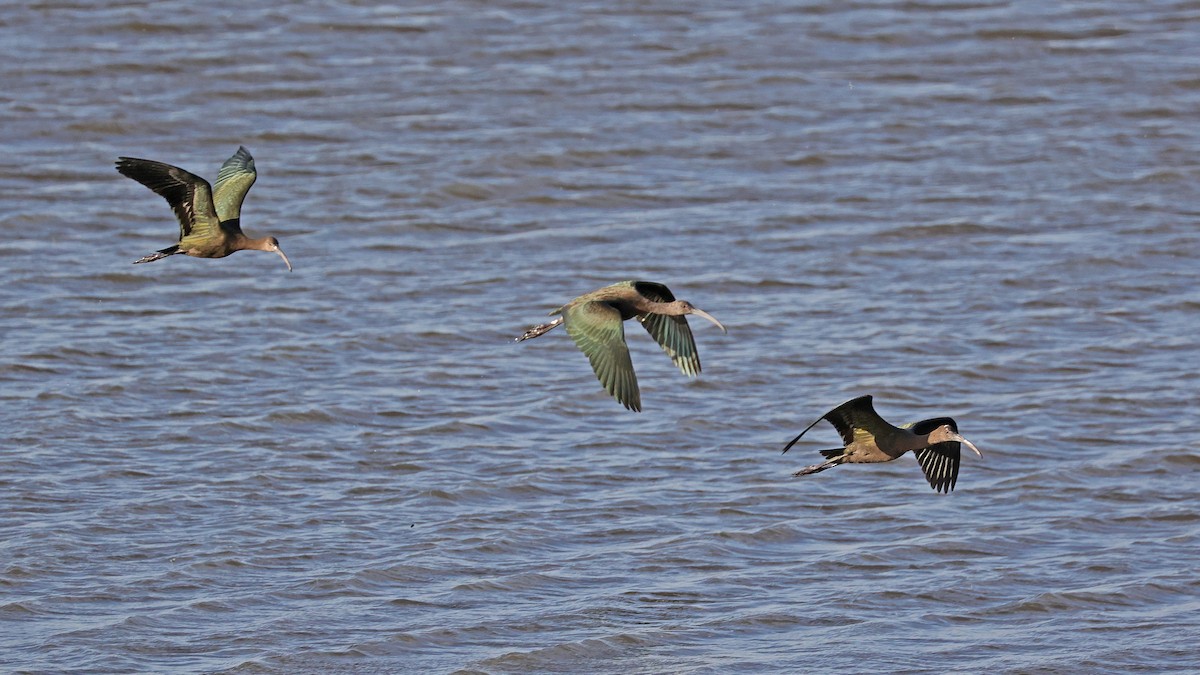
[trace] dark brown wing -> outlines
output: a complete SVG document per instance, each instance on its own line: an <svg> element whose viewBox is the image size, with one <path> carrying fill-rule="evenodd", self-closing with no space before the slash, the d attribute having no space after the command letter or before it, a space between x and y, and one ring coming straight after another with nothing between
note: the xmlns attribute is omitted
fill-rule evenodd
<svg viewBox="0 0 1200 675"><path fill-rule="evenodd" d="M206 180L183 169L157 161L125 157L120 157L115 167L120 173L142 184L161 196L167 201L175 213L180 225L180 240L188 239L202 241L219 234L219 222L213 202L211 186Z"/></svg>
<svg viewBox="0 0 1200 675"><path fill-rule="evenodd" d="M937 492L946 493L954 489L959 472L961 443L954 441L948 441L930 446L914 453L930 486ZM902 426L919 435L927 434L942 425L948 425L957 433L957 426L953 418L944 417L928 419Z"/></svg>
<svg viewBox="0 0 1200 675"><path fill-rule="evenodd" d="M783 448L785 453L809 430L823 419L829 421L837 430L841 436L844 444L848 446L856 440L867 440L877 435L886 428L893 428L873 410L872 395L864 395L848 401L836 407L811 424Z"/></svg>

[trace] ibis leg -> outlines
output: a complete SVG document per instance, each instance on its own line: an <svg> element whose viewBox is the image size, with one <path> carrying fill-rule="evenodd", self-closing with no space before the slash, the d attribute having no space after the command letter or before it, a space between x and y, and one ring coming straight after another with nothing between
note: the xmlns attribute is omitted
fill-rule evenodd
<svg viewBox="0 0 1200 675"><path fill-rule="evenodd" d="M817 473L841 464L845 461L845 456L840 456L827 461L821 464L808 466L794 473L793 476L802 476Z"/></svg>
<svg viewBox="0 0 1200 675"><path fill-rule="evenodd" d="M174 254L180 253L178 244L173 246L160 250L153 254L147 255L137 260L132 264L146 263L155 261Z"/></svg>
<svg viewBox="0 0 1200 675"><path fill-rule="evenodd" d="M537 337L551 330L559 325L564 321L562 316L550 322L533 327L529 329L521 336L514 340L518 342Z"/></svg>

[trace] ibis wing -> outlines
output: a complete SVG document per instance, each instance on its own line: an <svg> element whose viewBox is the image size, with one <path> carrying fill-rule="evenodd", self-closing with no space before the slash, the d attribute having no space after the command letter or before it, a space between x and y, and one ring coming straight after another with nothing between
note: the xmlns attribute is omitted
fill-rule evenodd
<svg viewBox="0 0 1200 675"><path fill-rule="evenodd" d="M625 339L620 312L609 304L596 301L587 301L563 308L566 330L578 347L587 356L594 371L606 391L631 411L640 411L640 393Z"/></svg>
<svg viewBox="0 0 1200 675"><path fill-rule="evenodd" d="M701 366L693 336L685 316L672 316L659 314L638 315L638 320L684 374L690 376L694 376L701 372Z"/></svg>
<svg viewBox="0 0 1200 675"><path fill-rule="evenodd" d="M836 407L824 415L823 419L828 420L838 431L847 446L857 440L868 440L891 426L877 414L873 408L871 395L865 395L846 402Z"/></svg>
<svg viewBox="0 0 1200 675"><path fill-rule="evenodd" d="M120 173L142 184L161 196L170 204L180 224L180 240L190 238L203 240L216 235L219 231L219 222L213 202L211 186L206 180L183 169L157 161L125 157L120 157L116 167Z"/></svg>
<svg viewBox="0 0 1200 675"><path fill-rule="evenodd" d="M637 292L652 301L665 303L668 302L673 302L677 299L666 285L654 282L644 281L630 281L620 285L632 285Z"/></svg>
<svg viewBox="0 0 1200 675"><path fill-rule="evenodd" d="M947 441L919 450L914 453L930 486L936 491L946 493L954 489L959 472L961 453L961 443L956 441ZM928 434L941 425L948 425L957 432L957 425L952 418L931 418L902 426L917 434Z"/></svg>
<svg viewBox="0 0 1200 675"><path fill-rule="evenodd" d="M256 180L257 175L253 158L244 147L240 146L238 151L223 164L219 170L213 190L213 200L217 215L221 221L240 219L240 209L247 193Z"/></svg>
<svg viewBox="0 0 1200 675"><path fill-rule="evenodd" d="M960 463L960 444L956 442L946 442L933 445L915 452L916 457L929 484L935 491L946 493L954 489L959 471Z"/></svg>
<svg viewBox="0 0 1200 675"><path fill-rule="evenodd" d="M873 410L871 395L865 395L846 402L834 408L813 422L785 447L784 452L791 448L804 434L823 419L829 421L838 431L845 445L848 446L855 441L870 442L882 429L891 426Z"/></svg>
<svg viewBox="0 0 1200 675"><path fill-rule="evenodd" d="M814 426L821 421L824 417L817 419L802 431L786 445L782 452L785 453L797 442L798 442L803 435Z"/></svg>
<svg viewBox="0 0 1200 675"><path fill-rule="evenodd" d="M958 429L954 419L947 417L940 417L927 419L902 425L902 428L911 430L914 434L921 435L929 434L938 427L944 425L948 425L951 429L957 433Z"/></svg>
<svg viewBox="0 0 1200 675"><path fill-rule="evenodd" d="M693 336L685 316L673 316L658 314L647 314L637 316L639 321L685 375L694 376L701 372L701 366ZM675 302L675 298L667 286L655 282L637 281L632 283L636 291L650 300L661 303Z"/></svg>

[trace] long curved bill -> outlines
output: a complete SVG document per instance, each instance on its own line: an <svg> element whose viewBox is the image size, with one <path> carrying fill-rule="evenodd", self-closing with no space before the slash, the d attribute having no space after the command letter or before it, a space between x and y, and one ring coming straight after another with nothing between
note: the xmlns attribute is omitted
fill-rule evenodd
<svg viewBox="0 0 1200 675"><path fill-rule="evenodd" d="M702 317L713 323L725 333L727 334L726 328L713 316L702 310L693 308L691 313Z"/></svg>
<svg viewBox="0 0 1200 675"><path fill-rule="evenodd" d="M285 254L281 248L276 247L274 251L278 253L285 263L290 273L292 270L292 266L290 262Z"/></svg>
<svg viewBox="0 0 1200 675"><path fill-rule="evenodd" d="M982 453L978 450L974 444L962 436L958 434L953 434L952 439L964 444L977 454L982 459Z"/></svg>

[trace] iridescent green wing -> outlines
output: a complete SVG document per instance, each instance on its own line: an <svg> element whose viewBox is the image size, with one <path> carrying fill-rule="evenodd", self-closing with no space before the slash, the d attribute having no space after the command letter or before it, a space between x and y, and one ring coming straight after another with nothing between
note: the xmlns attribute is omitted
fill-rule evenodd
<svg viewBox="0 0 1200 675"><path fill-rule="evenodd" d="M213 198L217 215L221 221L240 219L240 209L248 191L255 181L257 176L253 158L244 147L239 146L238 151L222 165L218 172L213 194Z"/></svg>
<svg viewBox="0 0 1200 675"><path fill-rule="evenodd" d="M957 441L948 441L929 446L914 453L928 482L935 491L946 493L954 489L959 472L961 443ZM930 433L939 426L948 425L957 433L957 425L951 417L929 419L904 425L900 428L911 429L915 434L922 435Z"/></svg>
<svg viewBox="0 0 1200 675"><path fill-rule="evenodd" d="M685 316L672 316L660 314L646 314L637 317L649 333L685 375L694 376L702 371L695 342ZM663 303L674 302L676 299L666 285L651 282L639 281L633 283L635 290L645 297L653 301Z"/></svg>
<svg viewBox="0 0 1200 675"><path fill-rule="evenodd" d="M219 235L219 222L213 202L211 186L207 181L183 169L157 161L125 157L120 157L116 167L120 173L142 184L161 196L170 204L180 224L180 241L189 240L197 242L206 242Z"/></svg>
<svg viewBox="0 0 1200 675"><path fill-rule="evenodd" d="M598 301L586 301L564 307L562 313L565 319L566 330L578 347L588 358L594 371L606 391L627 408L634 411L640 411L640 394L629 353L624 337L623 324L619 311L606 303Z"/></svg>

